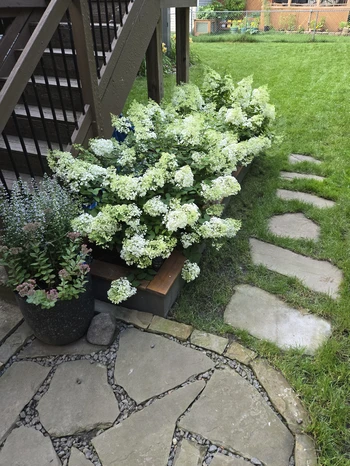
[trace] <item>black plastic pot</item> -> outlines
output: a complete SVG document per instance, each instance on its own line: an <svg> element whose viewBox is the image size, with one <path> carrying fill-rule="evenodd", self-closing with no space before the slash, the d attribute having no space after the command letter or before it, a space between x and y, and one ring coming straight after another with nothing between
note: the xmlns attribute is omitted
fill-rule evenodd
<svg viewBox="0 0 350 466"><path fill-rule="evenodd" d="M86 291L77 298L67 301L57 301L54 307L49 309L44 309L39 306L28 303L16 293L16 299L25 320L31 328L35 336L41 341L50 345L63 345L71 343L79 339L86 333L89 326L94 315L94 300L92 288L91 278L86 286Z"/></svg>

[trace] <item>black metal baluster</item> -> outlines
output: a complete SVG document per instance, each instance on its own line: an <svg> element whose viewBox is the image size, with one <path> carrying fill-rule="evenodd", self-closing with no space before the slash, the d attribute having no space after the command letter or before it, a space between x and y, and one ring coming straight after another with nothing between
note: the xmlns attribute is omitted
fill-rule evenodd
<svg viewBox="0 0 350 466"><path fill-rule="evenodd" d="M10 195L10 192L6 181L4 177L1 168L0 171L0 180L8 195L9 193Z"/></svg>
<svg viewBox="0 0 350 466"><path fill-rule="evenodd" d="M23 153L25 157L30 175L33 179L35 177L30 162L28 151L21 133L18 122L17 117L14 110L13 110L12 114L12 118L14 122L18 138L19 138Z"/></svg>
<svg viewBox="0 0 350 466"><path fill-rule="evenodd" d="M103 32L102 19L100 3L98 0L96 3L97 7L98 17L99 27L101 40L101 44L103 59L104 65L106 65L106 57L104 39ZM96 49L96 54L98 54L98 52Z"/></svg>
<svg viewBox="0 0 350 466"><path fill-rule="evenodd" d="M57 87L58 92L61 106L63 117L65 124L69 143L71 144L71 133L67 116L67 112L66 112L64 100L62 94L60 80L58 73L56 64L53 50L51 42L49 44L49 49L52 63L54 72L54 76L56 81Z"/></svg>
<svg viewBox="0 0 350 466"><path fill-rule="evenodd" d="M50 86L45 68L44 61L43 63L43 58L41 58L40 61L41 66L48 96L49 100L55 128L56 130L57 137L59 146L61 151L63 151L63 146L59 129L56 113L53 102Z"/></svg>
<svg viewBox="0 0 350 466"><path fill-rule="evenodd" d="M22 95L22 100L26 113L28 121L33 138L33 139L35 146L39 159L40 164L43 174L45 171L44 164L43 162L43 158L36 134L36 133L32 119L32 114L31 116L30 110L25 97L23 93Z"/></svg>
<svg viewBox="0 0 350 466"><path fill-rule="evenodd" d="M85 109L84 102L81 85L80 76L79 70L77 62L76 52L72 29L71 21L69 11L67 9L66 16L69 29L70 41L72 45L72 53L75 70L77 81L78 88L81 102L83 114L85 114Z"/></svg>
<svg viewBox="0 0 350 466"><path fill-rule="evenodd" d="M71 103L74 120L76 130L77 128L78 130L78 121L76 112L74 102L71 84L68 68L65 50L61 32L60 28L60 24L57 29L62 55L66 78L67 81L68 91ZM73 53L73 47L72 50L72 55Z"/></svg>
<svg viewBox="0 0 350 466"><path fill-rule="evenodd" d="M38 93L37 86L34 75L31 76L31 81L33 86L34 92L38 107L43 127L45 135L45 136L48 146L49 149L52 150L52 146L47 127L45 116L43 112L41 101Z"/></svg>
<svg viewBox="0 0 350 466"><path fill-rule="evenodd" d="M116 9L115 0L111 0L112 2L112 12L113 18L114 36L116 40L117 38L117 30L116 13Z"/></svg>
<svg viewBox="0 0 350 466"><path fill-rule="evenodd" d="M123 26L123 13L122 4L121 0L118 0L119 11L120 25Z"/></svg>
<svg viewBox="0 0 350 466"><path fill-rule="evenodd" d="M98 50L97 45L96 34L95 30L93 13L92 4L92 0L89 0L90 19L91 23L92 32L94 49L95 61L96 63L97 75L99 79L101 78L100 71L100 69L98 57Z"/></svg>
<svg viewBox="0 0 350 466"><path fill-rule="evenodd" d="M12 150L8 140L7 136L3 131L2 133L2 137L3 137L7 152L11 162L13 169L14 172L17 178L21 177L18 171L17 166L13 158Z"/></svg>
<svg viewBox="0 0 350 466"><path fill-rule="evenodd" d="M128 6L128 2L129 4L128 0L124 0L125 4L125 13L128 14L129 13Z"/></svg>
<svg viewBox="0 0 350 466"><path fill-rule="evenodd" d="M107 0L104 0L105 9L106 21L107 34L109 47L109 52L111 52L111 38L109 24L109 18L108 5Z"/></svg>

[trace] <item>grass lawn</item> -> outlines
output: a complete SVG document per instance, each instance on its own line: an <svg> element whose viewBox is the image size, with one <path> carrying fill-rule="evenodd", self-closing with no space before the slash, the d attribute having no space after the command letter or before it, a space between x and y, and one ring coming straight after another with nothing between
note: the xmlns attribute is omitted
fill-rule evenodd
<svg viewBox="0 0 350 466"><path fill-rule="evenodd" d="M231 240L219 251L209 248L205 251L201 264L202 272L199 279L185 287L172 312L173 316L178 320L217 334L231 333L280 369L302 398L312 417L312 423L309 430L316 438L320 466L350 466L350 219L350 83L350 37L340 40L327 42L281 43L262 42L246 43L194 43L193 47L202 63L191 68L191 81L199 82L204 72L204 63L222 73L230 73L236 81L252 73L255 85L268 84L277 112L276 132L279 137L267 155L256 160L244 182L242 192L231 201L226 215L242 219L243 226L237 237ZM244 332L234 331L223 323L223 313L236 284L249 283L276 294L294 307L306 309L331 321L334 335L318 352L315 357L304 356L298 351L282 352L272 344L254 339ZM340 298L336 302L326 296L309 291L297 281L252 265L248 242L250 235L315 258L328 260L342 269L345 276ZM302 212L321 226L321 239L316 243L305 240L277 239L267 232L267 221L273 215L285 212ZM314 155L325 163L320 166L303 165L301 170L328 177L322 184L312 180L279 181L279 170L288 169L287 157L290 152ZM329 210L318 210L295 201L287 203L277 199L275 192L278 187L303 190L337 201L336 207ZM145 79L137 79L131 97L142 100L146 99ZM166 96L174 85L174 76L167 76L165 82Z"/></svg>

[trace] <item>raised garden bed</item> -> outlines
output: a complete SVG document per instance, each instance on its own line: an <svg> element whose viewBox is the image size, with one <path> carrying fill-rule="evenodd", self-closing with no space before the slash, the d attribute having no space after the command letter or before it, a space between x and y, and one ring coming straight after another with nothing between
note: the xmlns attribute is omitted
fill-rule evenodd
<svg viewBox="0 0 350 466"><path fill-rule="evenodd" d="M163 264L158 272L151 281L144 280L138 288L137 294L123 302L123 306L128 308L146 312L150 312L159 316L166 317L184 284L184 280L181 277L181 271L186 258L179 251L175 250L171 255ZM107 295L111 282L119 278L132 274L132 268L101 260L94 260L91 267L91 271L93 278L93 286L95 298L105 302L109 302ZM240 167L237 171L233 173L237 180L241 183L250 168L249 167Z"/></svg>

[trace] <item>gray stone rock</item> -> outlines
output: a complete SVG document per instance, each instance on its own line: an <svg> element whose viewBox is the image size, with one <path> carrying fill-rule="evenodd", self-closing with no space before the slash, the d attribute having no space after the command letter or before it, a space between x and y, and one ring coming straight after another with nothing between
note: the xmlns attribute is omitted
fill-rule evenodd
<svg viewBox="0 0 350 466"><path fill-rule="evenodd" d="M151 325L149 327L149 331L160 334L167 334L173 336L178 339L184 341L188 339L193 331L193 327L185 324L180 323L154 315L152 319Z"/></svg>
<svg viewBox="0 0 350 466"><path fill-rule="evenodd" d="M107 313L100 313L95 316L92 320L89 328L87 334L87 341L94 345L101 345L108 346L113 342L116 329L116 323L115 319L111 314Z"/></svg>
<svg viewBox="0 0 350 466"><path fill-rule="evenodd" d="M99 364L92 364L86 360L79 360L61 364L57 369L51 382L49 390L41 399L38 404L38 410L41 422L49 434L57 437L74 434L99 428L106 428L111 426L119 414L118 404L112 389L107 381L107 372L106 367Z"/></svg>
<svg viewBox="0 0 350 466"><path fill-rule="evenodd" d="M87 459L86 458L84 454L76 448L72 447L70 456L68 466L93 466L91 462Z"/></svg>
<svg viewBox="0 0 350 466"><path fill-rule="evenodd" d="M235 288L235 292L230 301L225 311L224 318L225 322L234 327L246 330L252 335L258 338L271 341L283 349L305 347L305 354L312 354L328 339L331 334L331 327L328 322L316 316L304 313L289 306L275 296L258 288L247 285L240 285Z"/></svg>
<svg viewBox="0 0 350 466"><path fill-rule="evenodd" d="M33 362L16 362L0 377L0 445L14 425L21 411L34 395L50 371L51 368L43 367Z"/></svg>
<svg viewBox="0 0 350 466"><path fill-rule="evenodd" d="M311 437L303 434L301 435L296 435L295 452L295 466L317 466L318 462L317 461L317 456L315 448L314 442Z"/></svg>
<svg viewBox="0 0 350 466"><path fill-rule="evenodd" d="M325 178L321 176L310 174L299 173L282 171L280 173L280 177L283 179L287 180L300 179L312 179L318 181L323 181Z"/></svg>
<svg viewBox="0 0 350 466"><path fill-rule="evenodd" d="M207 371L215 365L204 353L183 346L163 337L129 328L121 334L115 367L115 383L121 385L136 402L140 403L180 385L192 376Z"/></svg>
<svg viewBox="0 0 350 466"><path fill-rule="evenodd" d="M0 298L0 343L20 324L23 319L22 315L17 305L13 302L7 301Z"/></svg>
<svg viewBox="0 0 350 466"><path fill-rule="evenodd" d="M37 430L31 428L27 428L22 426L12 432L9 436L3 448L0 453L0 466L55 466L61 466L61 463L53 447L49 437L45 437L42 433Z"/></svg>
<svg viewBox="0 0 350 466"><path fill-rule="evenodd" d="M25 347L18 356L19 359L41 357L60 355L87 355L105 348L104 346L93 345L87 342L85 337L77 341L67 345L57 346L52 345L48 345L36 339L29 345Z"/></svg>
<svg viewBox="0 0 350 466"><path fill-rule="evenodd" d="M246 461L243 459L227 456L219 453L214 456L212 461L209 466L249 466L250 463Z"/></svg>
<svg viewBox="0 0 350 466"><path fill-rule="evenodd" d="M245 347L236 342L232 342L225 352L225 356L231 359L234 359L243 364L248 365L250 364L252 360L256 357L256 353Z"/></svg>
<svg viewBox="0 0 350 466"><path fill-rule="evenodd" d="M23 347L27 340L31 337L33 333L31 329L25 321L16 329L14 333L10 335L0 347L0 361L4 366L11 357L13 355Z"/></svg>
<svg viewBox="0 0 350 466"><path fill-rule="evenodd" d="M304 239L318 240L320 233L320 227L312 221L307 218L304 214L300 213L290 213L282 215L274 216L269 220L269 231L277 236L284 237L294 238L299 239Z"/></svg>
<svg viewBox="0 0 350 466"><path fill-rule="evenodd" d="M295 164L303 162L307 162L315 164L319 164L323 163L321 161L314 158L314 157L302 155L303 154L290 154L288 159L290 164Z"/></svg>
<svg viewBox="0 0 350 466"><path fill-rule="evenodd" d="M264 360L260 359L257 359L252 362L251 366L259 381L266 391L272 403L284 418L287 422L288 426L293 433L299 433L307 427L310 421L309 415L292 388L280 372L277 371Z"/></svg>
<svg viewBox="0 0 350 466"><path fill-rule="evenodd" d="M194 330L191 335L190 342L195 345L217 353L221 355L224 351L228 343L228 339L222 337L197 330Z"/></svg>
<svg viewBox="0 0 350 466"><path fill-rule="evenodd" d="M105 313L109 313L117 319L140 328L144 329L148 328L153 318L153 314L125 308L125 307L118 306L100 301L96 299L95 310L96 312Z"/></svg>
<svg viewBox="0 0 350 466"><path fill-rule="evenodd" d="M278 198L285 200L295 200L309 204L321 209L326 208L330 208L334 206L336 202L326 199L322 198L312 194L297 191L293 191L281 189L277 189L276 193Z"/></svg>
<svg viewBox="0 0 350 466"><path fill-rule="evenodd" d="M250 243L252 258L254 265L262 265L271 270L287 276L298 278L304 285L314 291L328 294L331 298L336 299L338 296L339 288L343 278L342 272L336 267L326 261L317 260L298 254L286 249L252 238L251 237Z"/></svg>
<svg viewBox="0 0 350 466"><path fill-rule="evenodd" d="M176 452L174 463L175 466L202 466L205 454L206 448L198 445L185 439L183 439L181 443Z"/></svg>
<svg viewBox="0 0 350 466"><path fill-rule="evenodd" d="M205 385L202 380L188 385L156 401L142 410L133 414L129 418L96 437L92 441L103 466L127 466L134 465L163 466L167 464L176 421L203 389Z"/></svg>
<svg viewBox="0 0 350 466"><path fill-rule="evenodd" d="M289 431L265 402L259 392L233 370L222 370L214 373L200 397L192 406L190 411L178 422L178 427L204 437L226 449L248 458L256 457L269 466L287 466L294 447L294 439Z"/></svg>

